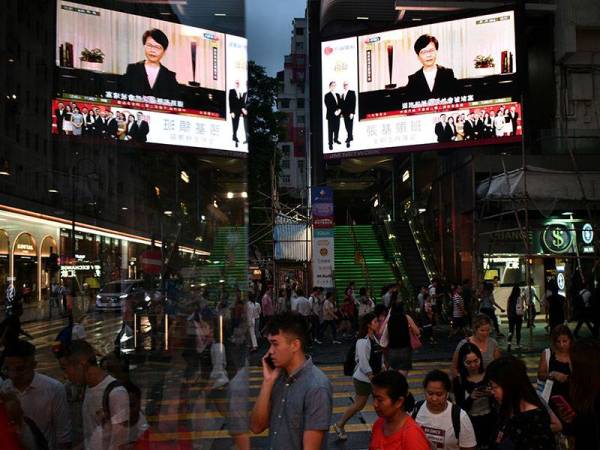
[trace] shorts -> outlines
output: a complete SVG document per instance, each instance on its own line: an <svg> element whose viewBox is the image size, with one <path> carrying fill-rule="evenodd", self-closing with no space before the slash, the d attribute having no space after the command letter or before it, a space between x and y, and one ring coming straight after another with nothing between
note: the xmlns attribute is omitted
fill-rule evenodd
<svg viewBox="0 0 600 450"><path fill-rule="evenodd" d="M369 383L362 381L353 378L353 382L355 391L356 394L362 396L369 396L372 392L372 387L371 383Z"/></svg>
<svg viewBox="0 0 600 450"><path fill-rule="evenodd" d="M386 361L388 366L393 370L412 370L412 348L408 347L404 347L406 348L388 349L386 355Z"/></svg>

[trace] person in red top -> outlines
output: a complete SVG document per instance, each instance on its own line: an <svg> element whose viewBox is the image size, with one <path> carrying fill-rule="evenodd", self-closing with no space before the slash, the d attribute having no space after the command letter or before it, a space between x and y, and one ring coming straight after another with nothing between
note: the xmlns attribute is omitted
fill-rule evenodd
<svg viewBox="0 0 600 450"><path fill-rule="evenodd" d="M370 443L369 450L430 450L430 446L422 429L405 411L414 408L414 398L408 391L408 384L406 378L399 372L390 370L378 374L371 380L372 384L373 406L379 418L374 424Z"/></svg>

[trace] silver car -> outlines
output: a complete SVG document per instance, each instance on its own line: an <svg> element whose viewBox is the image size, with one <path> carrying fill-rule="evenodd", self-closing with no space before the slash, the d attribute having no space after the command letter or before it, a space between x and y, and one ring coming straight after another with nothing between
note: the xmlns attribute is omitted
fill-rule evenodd
<svg viewBox="0 0 600 450"><path fill-rule="evenodd" d="M101 310L117 310L121 309L124 302L128 300L133 300L133 304L143 301L145 296L145 292L142 280L117 280L104 285L96 296L96 309Z"/></svg>

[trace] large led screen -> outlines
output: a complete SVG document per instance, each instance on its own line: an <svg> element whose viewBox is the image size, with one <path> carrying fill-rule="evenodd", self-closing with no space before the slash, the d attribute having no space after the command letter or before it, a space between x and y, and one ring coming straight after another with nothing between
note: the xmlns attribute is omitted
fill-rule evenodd
<svg viewBox="0 0 600 450"><path fill-rule="evenodd" d="M151 18L59 0L57 4L57 27L56 64L58 68L58 91L52 106L52 133L59 135L112 140L144 145L156 144L247 153L247 42L245 38Z"/></svg>
<svg viewBox="0 0 600 450"><path fill-rule="evenodd" d="M414 151L520 141L522 134L520 96L517 78L514 10L329 41L322 43L323 135L324 157L341 157L392 151Z"/></svg>

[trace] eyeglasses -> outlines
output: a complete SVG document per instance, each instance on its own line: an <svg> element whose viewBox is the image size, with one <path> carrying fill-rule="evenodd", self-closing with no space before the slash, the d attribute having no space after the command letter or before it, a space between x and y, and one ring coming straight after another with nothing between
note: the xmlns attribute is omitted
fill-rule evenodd
<svg viewBox="0 0 600 450"><path fill-rule="evenodd" d="M147 43L146 42L145 47L149 49L153 49L158 51L162 51L163 49L164 48L160 45L157 45L149 43Z"/></svg>
<svg viewBox="0 0 600 450"><path fill-rule="evenodd" d="M432 54L438 51L434 48L431 49L424 49L419 52L419 55L425 56L426 55Z"/></svg>

